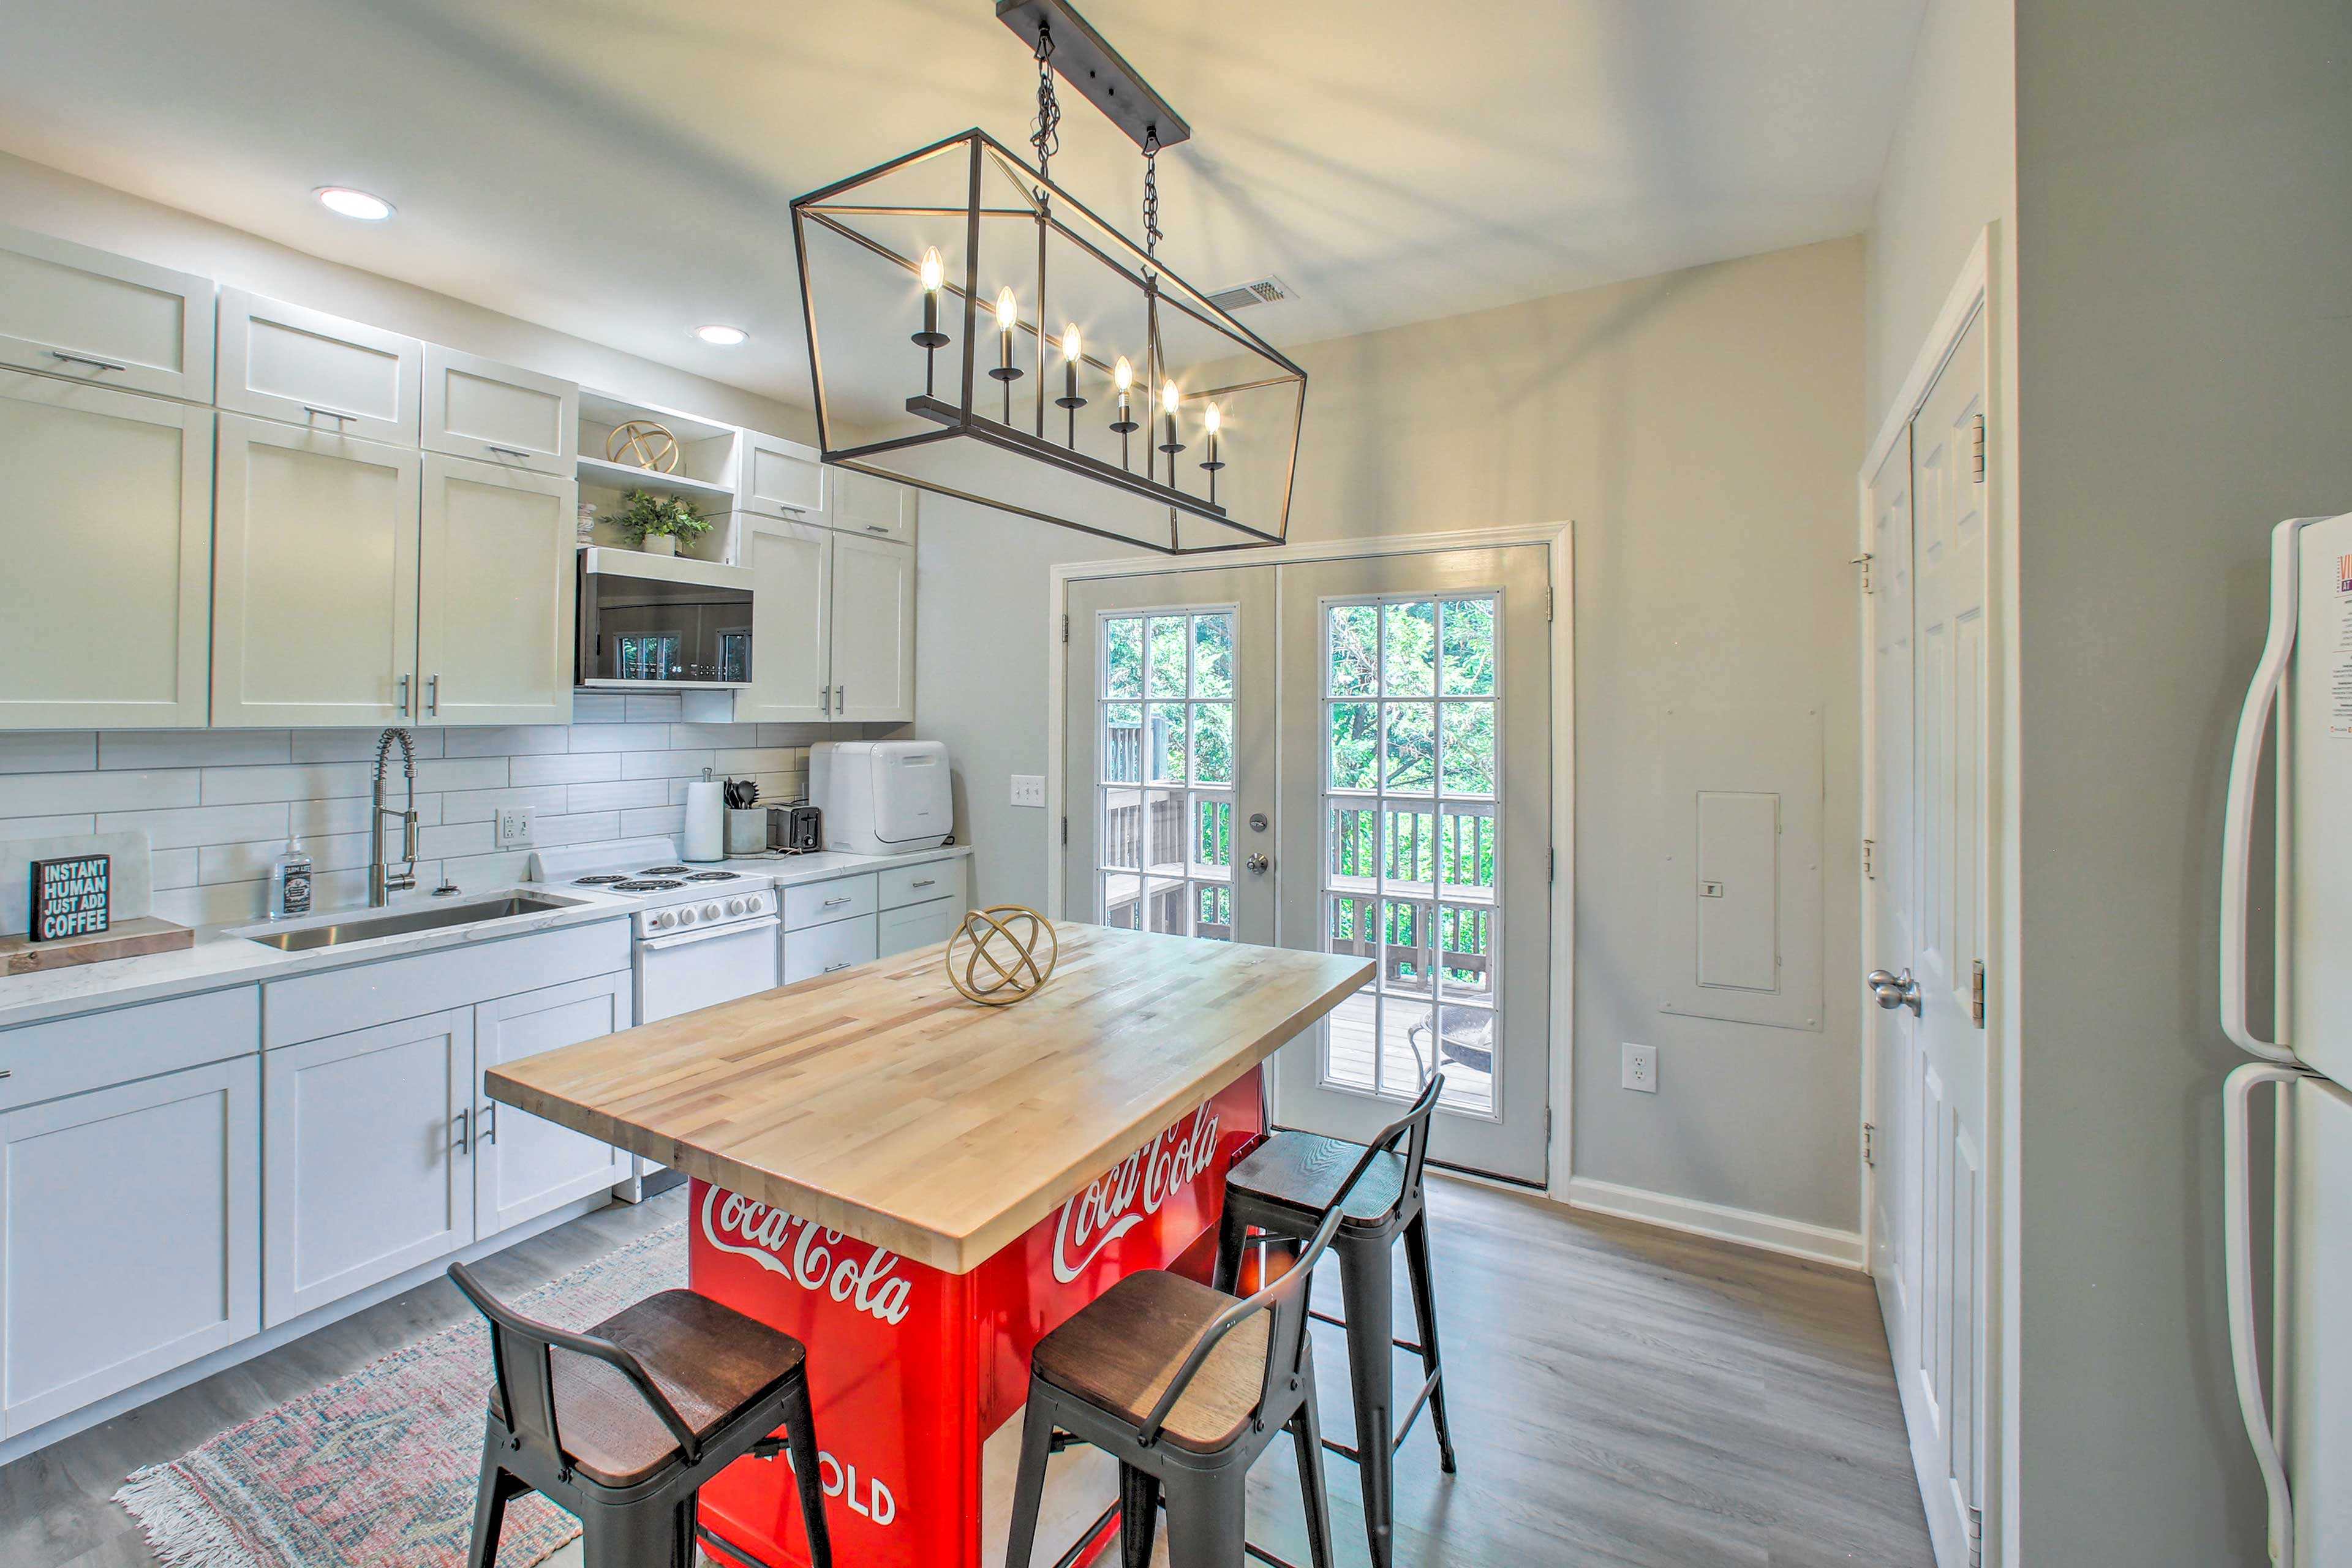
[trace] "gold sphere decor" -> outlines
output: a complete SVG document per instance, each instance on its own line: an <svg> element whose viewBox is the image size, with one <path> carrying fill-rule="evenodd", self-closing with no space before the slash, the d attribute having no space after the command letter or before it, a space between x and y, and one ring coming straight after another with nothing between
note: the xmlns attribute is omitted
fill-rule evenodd
<svg viewBox="0 0 2352 1568"><path fill-rule="evenodd" d="M681 458L680 446L673 433L656 422L640 419L628 421L615 427L606 438L606 459L665 474L677 470Z"/></svg>
<svg viewBox="0 0 2352 1568"><path fill-rule="evenodd" d="M983 1005L1006 1007L1036 993L1051 975L1058 961L1058 938L1053 924L1032 908L1006 904L968 912L946 949L946 966L950 982L965 998ZM1041 938L1047 946L1041 964L1037 947ZM982 964L994 973L989 977L979 973Z"/></svg>

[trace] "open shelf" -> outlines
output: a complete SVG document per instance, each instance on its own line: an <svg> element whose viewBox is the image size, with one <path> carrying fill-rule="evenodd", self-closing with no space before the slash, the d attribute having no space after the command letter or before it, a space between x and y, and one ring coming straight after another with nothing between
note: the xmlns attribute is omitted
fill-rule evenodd
<svg viewBox="0 0 2352 1568"><path fill-rule="evenodd" d="M640 489L655 494L682 498L693 501L707 512L733 510L735 493L731 486L692 477L685 472L663 473L583 454L576 460L577 477L581 483L620 491Z"/></svg>

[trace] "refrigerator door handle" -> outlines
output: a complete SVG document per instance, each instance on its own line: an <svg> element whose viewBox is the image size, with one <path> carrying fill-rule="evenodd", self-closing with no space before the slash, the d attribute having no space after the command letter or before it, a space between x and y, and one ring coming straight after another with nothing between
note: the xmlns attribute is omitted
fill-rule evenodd
<svg viewBox="0 0 2352 1568"><path fill-rule="evenodd" d="M2255 1036L2247 1015L2248 931L2252 827L2264 736L2271 724L2297 634L2299 532L2306 519L2278 523L2273 534L2271 616L2267 639L2242 708L2232 754L2225 811L2220 943L2221 1023L2229 1038L2245 1051L2266 1061L2292 1064L2298 1060L2290 1047Z"/></svg>
<svg viewBox="0 0 2352 1568"><path fill-rule="evenodd" d="M2263 1479L2268 1498L2270 1561L2284 1568L2293 1563L2294 1503L2276 1433L2273 1426L2265 1396L2255 1334L2248 1125L2252 1093L2264 1084L2276 1084L2283 1095L2293 1081L2310 1075L2293 1067L2257 1062L2242 1065L2230 1074L2223 1084L2224 1163L2225 1289L2234 1380L2243 1422Z"/></svg>

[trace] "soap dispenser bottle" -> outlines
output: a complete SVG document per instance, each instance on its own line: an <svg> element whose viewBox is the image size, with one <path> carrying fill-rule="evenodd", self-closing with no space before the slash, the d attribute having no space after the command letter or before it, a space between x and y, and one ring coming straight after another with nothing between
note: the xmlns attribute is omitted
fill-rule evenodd
<svg viewBox="0 0 2352 1568"><path fill-rule="evenodd" d="M310 911L312 893L312 858L301 847L299 834L289 838L284 851L273 862L269 882L269 916L273 919L306 914Z"/></svg>

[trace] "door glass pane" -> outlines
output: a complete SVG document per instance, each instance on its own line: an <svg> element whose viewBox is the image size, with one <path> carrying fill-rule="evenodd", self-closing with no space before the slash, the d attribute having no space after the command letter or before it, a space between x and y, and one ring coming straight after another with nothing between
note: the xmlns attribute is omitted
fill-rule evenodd
<svg viewBox="0 0 2352 1568"><path fill-rule="evenodd" d="M1142 619L1133 617L1117 617L1104 623L1105 656L1104 696L1109 700L1139 700L1143 697Z"/></svg>
<svg viewBox="0 0 2352 1568"><path fill-rule="evenodd" d="M1443 602L1444 653L1444 693L1448 696L1492 696L1495 690L1495 600L1481 598Z"/></svg>
<svg viewBox="0 0 2352 1568"><path fill-rule="evenodd" d="M1103 679L1097 786L1100 795L1103 921L1126 928L1231 941L1234 759L1235 613L1228 606L1105 617L1101 624Z"/></svg>
<svg viewBox="0 0 2352 1568"><path fill-rule="evenodd" d="M1378 788L1378 744L1375 704L1341 702L1329 704L1329 784L1332 789L1370 791Z"/></svg>
<svg viewBox="0 0 2352 1568"><path fill-rule="evenodd" d="M1189 917L1186 885L1182 880L1152 879L1148 885L1145 900L1147 909L1147 930L1166 934L1189 935Z"/></svg>
<svg viewBox="0 0 2352 1568"><path fill-rule="evenodd" d="M1141 908L1142 886L1140 879L1133 876L1108 875L1104 878L1102 923L1118 929L1141 930Z"/></svg>
<svg viewBox="0 0 2352 1568"><path fill-rule="evenodd" d="M1195 884L1196 900L1194 936L1213 940L1231 941L1232 894L1229 887L1206 884Z"/></svg>
<svg viewBox="0 0 2352 1568"><path fill-rule="evenodd" d="M1391 899L1384 901L1382 925L1382 956L1380 986L1385 992L1427 995L1432 992L1431 949L1433 923L1427 905Z"/></svg>
<svg viewBox="0 0 2352 1568"><path fill-rule="evenodd" d="M1393 702L1381 704L1385 772L1382 787L1391 792L1431 793L1435 778L1433 728L1434 717L1433 705L1421 702Z"/></svg>
<svg viewBox="0 0 2352 1568"><path fill-rule="evenodd" d="M1495 771L1494 704L1482 701L1470 703L1452 702L1442 704L1444 790L1448 794L1493 795L1496 792Z"/></svg>
<svg viewBox="0 0 2352 1568"><path fill-rule="evenodd" d="M1380 814L1376 807L1351 805L1332 805L1328 812L1327 874L1331 887L1351 885L1360 881L1370 886L1379 875L1377 858L1380 852L1377 830Z"/></svg>
<svg viewBox="0 0 2352 1568"><path fill-rule="evenodd" d="M1381 873L1387 884L1427 884L1433 889L1437 848L1435 815L1426 810L1382 810L1385 827Z"/></svg>
<svg viewBox="0 0 2352 1568"><path fill-rule="evenodd" d="M1435 677L1437 658L1435 609L1431 602L1386 605L1383 629L1384 695L1399 697L1427 697L1435 695Z"/></svg>
<svg viewBox="0 0 2352 1568"><path fill-rule="evenodd" d="M1146 706L1144 749L1149 779L1154 782L1181 782L1186 778L1187 754L1187 714L1185 703L1154 701Z"/></svg>
<svg viewBox="0 0 2352 1568"><path fill-rule="evenodd" d="M1439 1064L1447 1078L1440 1104L1475 1113L1490 1110L1494 1101L1494 1065L1496 1044L1496 1013L1487 1008L1445 1003L1438 1008L1443 1033L1439 1043Z"/></svg>
<svg viewBox="0 0 2352 1568"><path fill-rule="evenodd" d="M1167 875L1182 875L1185 853L1184 794L1180 791L1153 789L1147 792L1142 825L1144 863L1146 869Z"/></svg>
<svg viewBox="0 0 2352 1568"><path fill-rule="evenodd" d="M1377 606L1370 605L1346 605L1330 607L1327 627L1328 634L1329 695L1336 697L1377 695L1379 685Z"/></svg>
<svg viewBox="0 0 2352 1568"><path fill-rule="evenodd" d="M1444 885L1449 889L1492 889L1495 884L1496 816L1491 806L1444 810L1441 819L1439 869Z"/></svg>
<svg viewBox="0 0 2352 1568"><path fill-rule="evenodd" d="M1141 707L1134 703L1112 703L1105 705L1100 763L1102 783L1141 783L1142 753Z"/></svg>
<svg viewBox="0 0 2352 1568"><path fill-rule="evenodd" d="M1416 1093L1435 1064L1432 1005L1426 999L1397 995L1381 997L1380 1051L1379 1068L1381 1091L1391 1096L1408 1099Z"/></svg>
<svg viewBox="0 0 2352 1568"><path fill-rule="evenodd" d="M1154 616L1149 622L1147 685L1144 696L1156 699L1183 699L1187 694L1187 618L1182 616Z"/></svg>
<svg viewBox="0 0 2352 1568"><path fill-rule="evenodd" d="M1234 618L1229 613L1196 616L1193 624L1194 632L1192 695L1197 699L1225 699L1233 695L1233 660Z"/></svg>
<svg viewBox="0 0 2352 1568"><path fill-rule="evenodd" d="M1101 830L1101 865L1107 868L1136 869L1141 866L1144 791L1132 788L1108 788L1103 791L1104 811Z"/></svg>
<svg viewBox="0 0 2352 1568"><path fill-rule="evenodd" d="M1450 1001L1473 1001L1490 1005L1495 1001L1491 963L1493 911L1482 907L1448 904L1440 909L1438 930L1438 973L1444 996Z"/></svg>
<svg viewBox="0 0 2352 1568"><path fill-rule="evenodd" d="M1195 795L1192 798L1192 824L1191 844L1192 875L1220 877L1229 874L1232 856L1233 805L1230 797L1219 795Z"/></svg>
<svg viewBox="0 0 2352 1568"><path fill-rule="evenodd" d="M1337 1087L1370 1093L1378 1091L1377 1057L1378 1002L1369 991L1359 991L1341 1001L1328 1016L1324 1069L1324 1080Z"/></svg>
<svg viewBox="0 0 2352 1568"><path fill-rule="evenodd" d="M1193 761L1192 778L1195 783L1231 784L1234 779L1232 751L1234 717L1233 703L1221 701L1193 704L1192 709Z"/></svg>

